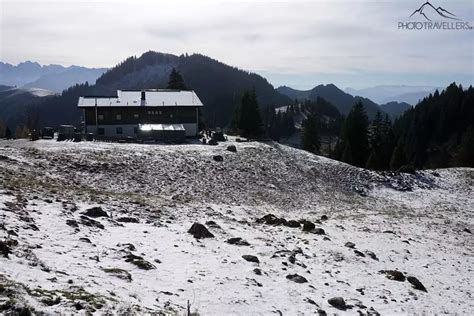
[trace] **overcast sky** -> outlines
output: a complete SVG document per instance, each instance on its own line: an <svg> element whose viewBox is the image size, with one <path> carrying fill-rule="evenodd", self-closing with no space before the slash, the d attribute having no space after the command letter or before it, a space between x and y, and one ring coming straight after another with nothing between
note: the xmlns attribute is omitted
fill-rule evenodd
<svg viewBox="0 0 474 316"><path fill-rule="evenodd" d="M423 21L422 16L409 18L410 14L422 4L425 0L325 0L302 1L294 0L277 1L265 0L243 1L224 0L164 1L155 0L103 1L78 1L74 0L46 1L0 0L0 61L16 64L26 60L36 61L43 64L81 65L91 67L111 67L131 55L138 56L149 50L176 54L187 53L201 53L231 65L262 74L276 86L284 84L298 88L309 88L321 83L334 82L342 88L350 86L358 88L380 84L396 84L444 86L453 81L467 85L474 83L474 31L411 31L397 30L398 21ZM433 5L442 7L457 15L459 19L474 24L474 0L432 0Z"/></svg>

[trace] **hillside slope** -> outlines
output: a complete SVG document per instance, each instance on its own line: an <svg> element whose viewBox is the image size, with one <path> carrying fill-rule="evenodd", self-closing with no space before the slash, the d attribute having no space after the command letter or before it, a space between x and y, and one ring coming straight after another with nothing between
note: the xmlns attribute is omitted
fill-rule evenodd
<svg viewBox="0 0 474 316"><path fill-rule="evenodd" d="M355 315L359 312L363 314L448 313L467 314L474 309L472 300L473 238L473 193L474 169L463 168L419 172L415 175L375 173L277 144L230 142L238 148L236 153L226 151L227 142L214 146L191 144L179 146L35 141L0 141L0 308L9 311L28 308L49 313L73 313L85 311L104 313L153 312L185 313L187 302L202 315L243 314L311 314L321 310L331 313ZM197 240L187 232L194 222L204 223L215 237ZM268 215L263 223L256 220L270 213L287 220L312 221L316 229L306 222L305 232L297 221L286 225ZM334 297L343 297L347 306L333 307L327 301ZM414 289L405 276L415 277L426 287L427 293L411 278L419 289ZM223 162L214 161L213 155L222 155ZM387 276L403 277L403 281L390 280ZM396 269L403 273L384 272Z"/></svg>

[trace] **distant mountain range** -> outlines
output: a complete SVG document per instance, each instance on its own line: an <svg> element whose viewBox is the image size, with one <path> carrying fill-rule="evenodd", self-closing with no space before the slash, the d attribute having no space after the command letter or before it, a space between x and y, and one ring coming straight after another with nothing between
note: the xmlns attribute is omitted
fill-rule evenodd
<svg viewBox="0 0 474 316"><path fill-rule="evenodd" d="M441 91L442 88L430 86L417 86L395 85L382 85L361 89L356 89L348 88L343 91L354 96L359 96L368 98L379 104L382 104L394 101L399 102L404 102L413 105L415 105L424 98L437 89Z"/></svg>
<svg viewBox="0 0 474 316"><path fill-rule="evenodd" d="M55 92L60 92L75 84L88 82L93 84L97 78L105 72L108 68L89 68L77 66L72 66L66 67L59 65L41 65L36 62L26 61L15 66L8 63L0 62L0 85L11 86L22 88L39 88L49 90Z"/></svg>
<svg viewBox="0 0 474 316"><path fill-rule="evenodd" d="M359 96L354 96L343 91L333 84L328 84L326 85L319 85L310 90L297 90L286 86L282 86L277 89L280 93L286 95L292 99L304 100L306 99L315 101L317 97L321 97L330 102L344 115L348 114L354 104L359 101L363 104L370 119L371 117L372 119L379 110L388 114L393 118L397 117L410 107L410 104L404 103L392 102L380 105L372 101L371 99Z"/></svg>
<svg viewBox="0 0 474 316"><path fill-rule="evenodd" d="M0 118L11 126L20 121L29 105L28 99L39 114L41 125L55 126L62 124L79 124L81 115L76 106L78 97L85 95L114 95L117 89L132 89L165 88L172 68L180 71L187 85L197 93L205 105L203 115L206 123L213 127L217 126L224 127L229 123L244 91L255 89L261 109L268 107L277 107L292 104L295 98L302 100L307 99L315 100L319 96L330 102L343 114L348 114L353 105L360 100L364 105L370 118L373 118L379 109L395 118L411 105L391 102L380 106L367 97L351 95L332 84L317 86L309 91L302 91L283 86L276 89L264 78L259 75L230 66L208 57L198 54L177 56L150 51L139 57L130 57L111 69L90 69L74 66L66 68L58 65L41 66L37 63L27 62L14 66L0 62L2 80L25 88L8 89L8 93L0 97ZM50 96L51 92L30 87L40 88L57 91L67 88L59 95L38 99L39 93ZM86 73L92 74L86 81ZM83 81L89 83L76 85Z"/></svg>

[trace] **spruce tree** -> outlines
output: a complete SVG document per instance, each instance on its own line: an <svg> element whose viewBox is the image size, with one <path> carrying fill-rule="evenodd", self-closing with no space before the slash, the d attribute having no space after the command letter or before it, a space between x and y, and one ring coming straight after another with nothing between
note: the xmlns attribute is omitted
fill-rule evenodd
<svg viewBox="0 0 474 316"><path fill-rule="evenodd" d="M316 115L310 114L305 121L303 125L302 148L307 151L314 153L318 153L320 149L321 144L320 143L318 127L318 119Z"/></svg>
<svg viewBox="0 0 474 316"><path fill-rule="evenodd" d="M392 157L390 163L390 169L394 171L398 170L401 167L407 164L407 160L406 155L403 144L399 143L395 148L393 152Z"/></svg>
<svg viewBox="0 0 474 316"><path fill-rule="evenodd" d="M349 164L353 164L352 152L351 148L350 143L346 143L343 154L342 153L341 161L342 161Z"/></svg>
<svg viewBox="0 0 474 316"><path fill-rule="evenodd" d="M346 145L346 150L348 145L351 151L351 158L353 165L365 168L369 150L368 131L368 118L362 103L358 101L351 110L346 119L343 130L343 141Z"/></svg>
<svg viewBox="0 0 474 316"><path fill-rule="evenodd" d="M242 98L240 113L239 128L242 136L248 138L259 138L262 134L262 121L258 105L257 98L255 91L250 92L245 92Z"/></svg>
<svg viewBox="0 0 474 316"><path fill-rule="evenodd" d="M474 127L470 126L466 131L463 136L459 149L457 160L457 165L465 167L474 167Z"/></svg>
<svg viewBox="0 0 474 316"><path fill-rule="evenodd" d="M167 88L168 89L184 90L188 90L188 88L184 82L184 80L180 73L174 68L173 68L170 74L168 83Z"/></svg>

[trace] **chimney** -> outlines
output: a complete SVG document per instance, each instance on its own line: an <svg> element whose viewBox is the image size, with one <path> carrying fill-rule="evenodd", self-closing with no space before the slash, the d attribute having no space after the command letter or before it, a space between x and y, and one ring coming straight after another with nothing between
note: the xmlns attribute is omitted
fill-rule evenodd
<svg viewBox="0 0 474 316"><path fill-rule="evenodd" d="M146 104L146 92L147 91L143 90L141 92L141 106L147 105Z"/></svg>

